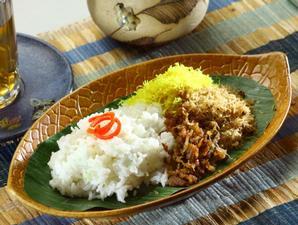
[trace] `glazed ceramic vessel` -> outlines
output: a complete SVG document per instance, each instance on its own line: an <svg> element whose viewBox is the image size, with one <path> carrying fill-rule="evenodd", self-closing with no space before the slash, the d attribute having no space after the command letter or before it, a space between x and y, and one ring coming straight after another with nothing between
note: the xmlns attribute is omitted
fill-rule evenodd
<svg viewBox="0 0 298 225"><path fill-rule="evenodd" d="M194 54L173 56L152 60L128 67L106 75L80 88L62 99L54 105L42 116L33 125L24 136L14 154L9 171L8 184L8 190L11 195L18 198L22 202L27 205L48 214L71 217L97 217L106 218L131 214L154 208L156 208L173 203L186 198L222 178L232 172L262 149L278 131L287 115L291 100L291 86L287 58L283 53L272 53L267 54L248 56L225 55L215 54ZM49 207L34 200L24 191L24 174L30 158L38 145L70 124L77 121L91 113L96 111L110 102L119 97L128 95L135 91L138 86L142 84L145 80L150 80L157 74L163 73L168 67L176 62L180 62L187 66L191 66L195 68L201 68L205 74L213 74L233 76L241 76L253 79L269 88L273 94L276 104L276 112L272 120L261 137L244 153L235 161L226 168L219 172L184 190L164 198L125 208L110 210L106 210L96 209L88 211L64 211Z"/></svg>
<svg viewBox="0 0 298 225"><path fill-rule="evenodd" d="M136 45L147 45L163 43L177 38L190 32L197 27L204 17L208 8L209 0L108 0L88 0L88 7L91 15L94 21L106 35L108 35L117 40Z"/></svg>

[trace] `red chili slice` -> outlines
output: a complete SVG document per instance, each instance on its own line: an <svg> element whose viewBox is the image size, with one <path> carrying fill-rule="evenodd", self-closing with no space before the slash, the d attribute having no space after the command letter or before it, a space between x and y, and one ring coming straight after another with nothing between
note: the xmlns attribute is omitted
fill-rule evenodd
<svg viewBox="0 0 298 225"><path fill-rule="evenodd" d="M108 112L104 113L100 115L99 115L89 118L88 122L92 122L96 119L104 116L110 116L112 118L116 117L115 116L114 112Z"/></svg>
<svg viewBox="0 0 298 225"><path fill-rule="evenodd" d="M111 121L102 127L100 125L99 123L95 128L95 131L96 133L104 135L105 134L110 131L110 130L113 126L115 122L115 118L110 119L112 120L108 119L102 120L101 122L108 120L109 120Z"/></svg>
<svg viewBox="0 0 298 225"><path fill-rule="evenodd" d="M113 118L109 116L102 116L97 118L92 122L91 122L90 126L93 127L95 127L101 123L101 122L109 120L114 120L114 116Z"/></svg>
<svg viewBox="0 0 298 225"><path fill-rule="evenodd" d="M87 130L88 133L94 134L96 131L96 127L100 122L108 120L110 120L112 121L103 127L97 129L97 132L105 133L109 131L113 125L114 121L114 116L115 116L114 112L108 112L106 113L89 118L89 120L87 121L91 122L90 126Z"/></svg>
<svg viewBox="0 0 298 225"><path fill-rule="evenodd" d="M87 130L87 132L95 135L96 137L104 140L111 139L119 134L121 130L121 123L119 119L115 117L115 116L114 112L106 112L106 113L99 115L93 117L88 120L91 123L90 126ZM111 133L109 134L107 134L112 128L115 123L117 124L117 126L115 130ZM106 125L102 126L99 124L104 121L109 121Z"/></svg>
<svg viewBox="0 0 298 225"><path fill-rule="evenodd" d="M115 122L117 125L116 129L111 133L107 135L103 135L98 133L95 133L95 136L101 139L106 140L111 139L119 134L121 130L121 123L118 118L115 118Z"/></svg>

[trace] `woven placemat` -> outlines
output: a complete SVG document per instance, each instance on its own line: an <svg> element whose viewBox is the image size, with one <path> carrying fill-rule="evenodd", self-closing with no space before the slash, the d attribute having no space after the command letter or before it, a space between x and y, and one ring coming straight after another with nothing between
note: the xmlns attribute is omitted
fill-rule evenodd
<svg viewBox="0 0 298 225"><path fill-rule="evenodd" d="M189 35L166 45L146 51L134 48L129 48L105 36L101 30L89 19L64 27L58 30L40 34L39 37L49 42L63 52L72 65L76 88L107 73L134 63L140 62L148 59L175 54L201 52L214 52L240 54L251 54L275 51L281 51L287 54L291 70L293 93L293 103L288 116L280 132L264 150L237 171L230 176L200 192L194 196L178 204L128 217L103 221L98 219L72 219L49 216L28 208L9 196L5 188L9 163L17 144L17 140L0 146L0 224L129 224L283 224L298 224L298 205L297 201L298 191L298 59L298 9L291 1L285 0L211 0L207 15L201 24Z"/></svg>

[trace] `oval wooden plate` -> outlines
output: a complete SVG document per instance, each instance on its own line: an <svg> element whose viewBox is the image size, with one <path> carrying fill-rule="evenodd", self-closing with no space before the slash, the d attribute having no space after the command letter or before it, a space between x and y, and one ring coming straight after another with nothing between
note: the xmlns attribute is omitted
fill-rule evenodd
<svg viewBox="0 0 298 225"><path fill-rule="evenodd" d="M186 198L194 194L201 189L215 182L233 171L259 151L266 145L277 132L281 126L288 112L291 100L291 88L287 58L283 53L274 53L248 56L244 56L213 54L199 54L179 55L156 59L128 67L104 76L90 83L68 95L54 105L39 119L35 122L22 139L13 157L10 167L8 182L8 189L10 193L18 198L22 203L45 213L59 216L70 217L98 217L107 218L117 216L122 216L139 212L157 207L161 207ZM176 61L195 68L200 68L207 74L213 74L239 76L249 77L270 88L276 102L276 112L274 117L262 136L237 160L224 170L187 189L162 199L135 206L120 209L110 210L78 211L63 211L48 207L37 202L30 198L24 191L24 172L30 158L38 144L42 142L68 125L97 110L116 98L127 95L136 90L136 87L142 84L144 80L152 79L157 74L162 73L171 65L175 63Z"/></svg>

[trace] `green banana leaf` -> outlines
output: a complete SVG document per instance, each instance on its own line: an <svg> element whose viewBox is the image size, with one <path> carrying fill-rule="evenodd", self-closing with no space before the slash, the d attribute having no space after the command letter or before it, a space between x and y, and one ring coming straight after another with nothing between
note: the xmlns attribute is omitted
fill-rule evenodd
<svg viewBox="0 0 298 225"><path fill-rule="evenodd" d="M126 207L140 204L165 197L183 189L184 188L178 187L142 186L135 197L131 192L126 199L126 203L118 202L115 196L109 197L104 200L89 200L82 198L72 198L61 195L58 191L51 188L49 184L51 177L50 169L47 164L51 156L51 153L58 150L57 140L61 137L71 132L71 127L76 125L72 124L39 145L30 159L25 173L24 188L25 192L34 200L50 207L62 210L83 211L95 208L114 209ZM246 98L254 101L254 114L256 118L257 127L257 131L254 136L247 138L241 148L229 152L230 157L229 160L222 162L217 166L216 170L211 176L229 166L231 162L237 160L262 134L273 117L275 110L275 105L274 98L269 89L250 79L232 76L213 76L213 82L228 86L234 89L244 91ZM125 97L114 101L99 111L101 111L105 108L117 108L121 100L130 96Z"/></svg>

